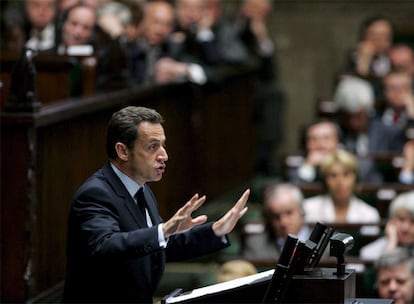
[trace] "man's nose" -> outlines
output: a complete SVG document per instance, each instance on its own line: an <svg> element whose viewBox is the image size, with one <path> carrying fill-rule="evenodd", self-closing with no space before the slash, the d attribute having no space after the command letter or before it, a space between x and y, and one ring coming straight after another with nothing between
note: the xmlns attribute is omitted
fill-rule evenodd
<svg viewBox="0 0 414 304"><path fill-rule="evenodd" d="M163 161L167 161L168 159L168 154L166 150L167 149L163 147L162 150L162 154L161 152L160 157Z"/></svg>
<svg viewBox="0 0 414 304"><path fill-rule="evenodd" d="M389 283L389 289L390 291L394 291L397 290L398 286L397 282L395 281L397 280L391 280Z"/></svg>

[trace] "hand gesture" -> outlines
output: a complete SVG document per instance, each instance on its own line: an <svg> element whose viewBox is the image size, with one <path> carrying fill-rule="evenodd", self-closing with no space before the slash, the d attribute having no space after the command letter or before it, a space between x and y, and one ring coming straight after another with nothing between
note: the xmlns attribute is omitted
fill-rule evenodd
<svg viewBox="0 0 414 304"><path fill-rule="evenodd" d="M207 215L200 215L193 219L191 214L197 209L205 202L206 198L204 195L200 199L198 194L195 194L187 203L174 214L172 218L165 222L162 227L164 233L165 239L175 234L181 233L186 231L198 225L205 223L207 220Z"/></svg>
<svg viewBox="0 0 414 304"><path fill-rule="evenodd" d="M216 236L220 237L231 232L237 223L240 218L247 212L248 208L246 205L248 198L250 194L250 190L248 188L239 199L235 205L221 218L215 222L213 224L212 228Z"/></svg>
<svg viewBox="0 0 414 304"><path fill-rule="evenodd" d="M391 250L397 247L398 243L397 229L395 225L391 219L386 225L385 230L385 234L387 238L387 244L385 250L386 251Z"/></svg>
<svg viewBox="0 0 414 304"><path fill-rule="evenodd" d="M316 166L320 164L328 153L316 150L312 151L309 151L307 157L305 161L306 163L312 166Z"/></svg>

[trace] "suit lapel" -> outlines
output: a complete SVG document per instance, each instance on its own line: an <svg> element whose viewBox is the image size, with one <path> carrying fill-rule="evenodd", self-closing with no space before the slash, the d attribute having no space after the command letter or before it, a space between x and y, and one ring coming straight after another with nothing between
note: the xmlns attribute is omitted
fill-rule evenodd
<svg viewBox="0 0 414 304"><path fill-rule="evenodd" d="M104 174L108 180L109 183L112 187L114 191L120 199L120 203L125 205L127 209L133 218L136 223L139 227L147 227L146 220L140 213L139 209L134 200L130 195L125 187L121 181L115 173L111 167L109 163L103 168Z"/></svg>

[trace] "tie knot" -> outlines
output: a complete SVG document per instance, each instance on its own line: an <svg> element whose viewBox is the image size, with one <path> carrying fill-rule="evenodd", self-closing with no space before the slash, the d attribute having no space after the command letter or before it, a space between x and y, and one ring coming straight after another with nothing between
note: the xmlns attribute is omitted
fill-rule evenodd
<svg viewBox="0 0 414 304"><path fill-rule="evenodd" d="M143 187L141 187L136 193L134 197L135 197L135 198L138 203L145 199Z"/></svg>

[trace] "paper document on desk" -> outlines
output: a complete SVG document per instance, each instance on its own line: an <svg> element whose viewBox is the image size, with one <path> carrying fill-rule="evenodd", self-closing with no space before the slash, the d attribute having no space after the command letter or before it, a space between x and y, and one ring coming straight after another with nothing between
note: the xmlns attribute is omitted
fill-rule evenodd
<svg viewBox="0 0 414 304"><path fill-rule="evenodd" d="M203 287L186 292L174 297L166 298L164 303L175 303L188 300L193 298L197 298L203 296L217 293L243 286L253 284L272 277L274 272L274 268L270 270L259 273L236 279L225 282Z"/></svg>

